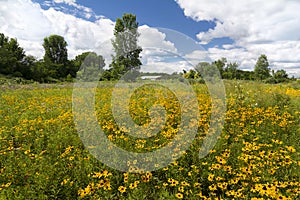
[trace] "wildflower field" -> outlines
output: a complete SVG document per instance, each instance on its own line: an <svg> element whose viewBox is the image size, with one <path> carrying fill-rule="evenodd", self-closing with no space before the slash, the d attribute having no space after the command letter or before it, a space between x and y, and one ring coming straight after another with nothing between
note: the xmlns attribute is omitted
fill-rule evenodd
<svg viewBox="0 0 300 200"><path fill-rule="evenodd" d="M72 99L73 85L31 85L1 86L0 101L0 199L147 199L253 199L300 199L300 82L277 85L270 85L256 82L236 81L225 81L227 110L223 130L214 147L206 157L199 159L199 150L209 127L211 108L210 97L205 84L196 84L192 86L196 94L200 116L199 121L189 125L197 129L197 134L190 147L181 157L163 168L153 171L146 171L134 167L138 160L127 160L129 172L122 172L106 166L91 155L80 139L74 123L72 108ZM123 129L117 126L111 113L111 97L113 84L108 82L98 87L95 102L98 121L110 141L128 151L141 152L155 151L173 140L176 134L180 111L178 103L171 93L161 93L161 98L147 100L147 93L141 89L133 95L130 110L131 115L135 122L141 125L149 123L149 108L158 101L167 110L165 125L158 134L148 139L128 136ZM150 89L160 97L159 92Z"/></svg>

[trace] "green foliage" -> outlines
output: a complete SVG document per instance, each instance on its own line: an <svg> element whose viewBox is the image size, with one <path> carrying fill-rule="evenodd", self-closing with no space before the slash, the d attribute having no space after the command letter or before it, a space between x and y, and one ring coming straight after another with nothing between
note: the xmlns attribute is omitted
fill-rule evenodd
<svg viewBox="0 0 300 200"><path fill-rule="evenodd" d="M79 80L88 81L99 81L102 73L103 71L103 67L105 66L105 62L103 57L100 55L95 54L97 53L91 52L87 52L75 58L76 62L81 64L79 71L77 73L77 77Z"/></svg>
<svg viewBox="0 0 300 200"><path fill-rule="evenodd" d="M20 47L16 39L11 38L11 40L2 33L0 33L0 73L8 75L10 74L14 74L20 66L25 55L23 48ZM19 75L20 77L20 74L16 74Z"/></svg>
<svg viewBox="0 0 300 200"><path fill-rule="evenodd" d="M258 80L264 80L270 77L270 72L269 63L266 55L262 54L258 59L255 66L254 71L255 78Z"/></svg>
<svg viewBox="0 0 300 200"><path fill-rule="evenodd" d="M117 18L114 31L115 39L111 41L115 52L115 56L113 56L113 60L110 66L110 70L107 72L110 72L110 77L112 79L118 80L121 76L128 72L133 75L140 69L141 62L139 58L139 55L143 49L137 45L137 41L139 36L138 29L138 23L136 20L136 16L132 14L125 13L122 18ZM128 76L130 81L134 76Z"/></svg>
<svg viewBox="0 0 300 200"><path fill-rule="evenodd" d="M47 73L47 77L48 76L54 79L59 79L64 78L69 74L75 74L73 73L72 72L72 67L70 67L71 63L68 61L67 44L67 43L63 37L58 35L51 35L48 37L44 38L44 41L43 46L45 50L44 61L43 59L43 64L46 69Z"/></svg>
<svg viewBox="0 0 300 200"><path fill-rule="evenodd" d="M195 65L195 70L192 69L188 71L183 70L183 78L189 79L190 83L205 83L203 77L210 79L218 77L220 72L222 79L235 80L262 80L266 83L276 84L278 83L287 82L293 80L293 78L289 78L285 70L272 71L271 75L268 61L266 55L261 55L258 60L255 66L255 71L246 71L238 69L240 65L236 62L232 63L227 63L226 58L222 58L218 60L211 63L205 62L200 62L196 67Z"/></svg>
<svg viewBox="0 0 300 200"><path fill-rule="evenodd" d="M216 61L214 61L214 63L217 67L221 75L224 73L226 64L227 63L227 59L223 57L223 58L220 59Z"/></svg>
<svg viewBox="0 0 300 200"><path fill-rule="evenodd" d="M228 79L237 79L238 77L238 63L234 62L236 63L230 63L227 65L223 75L225 77Z"/></svg>
<svg viewBox="0 0 300 200"><path fill-rule="evenodd" d="M91 52L85 52L77 56L72 60L68 60L67 43L62 36L56 35L52 35L44 38L43 46L45 50L44 60L38 60L34 57L30 55L25 55L23 48L19 46L17 39L7 37L2 33L0 33L0 74L21 78L27 80L49 83L70 80L76 77L77 73L85 59ZM118 80L122 77L126 81L135 81L140 74L139 70L141 65L140 56L142 48L137 45L137 41L139 36L138 29L138 23L134 14L124 14L122 18L117 18L114 31L115 39L111 41L114 48L115 54L108 70L103 71L104 61L101 56L92 58L93 62L100 64L98 70L95 66L84 72L79 72L80 76L84 75L86 80L90 79L87 77L95 72L97 77L100 77L100 80ZM266 55L262 54L257 60L254 71L246 71L239 69L238 62L228 63L226 58L222 58L210 63L204 62L199 64L193 69L189 71L183 71L184 73L169 75L164 75L159 79L177 79L181 76L193 83L205 83L203 75L212 79L221 75L221 79L254 80L261 80L267 83L274 84L293 81L296 81L295 77L289 78L287 73L284 69L270 72L269 63ZM95 71L100 70L101 76Z"/></svg>
<svg viewBox="0 0 300 200"><path fill-rule="evenodd" d="M68 59L67 47L67 43L63 37L58 35L51 35L48 37L44 38L44 41L43 46L45 50L44 60L46 63L57 64L62 64L62 65L66 64L66 63Z"/></svg>
<svg viewBox="0 0 300 200"><path fill-rule="evenodd" d="M288 75L285 70L279 70L275 72L272 69L272 76L265 80L266 83L270 83L275 84L284 82L288 82L290 79L289 80Z"/></svg>
<svg viewBox="0 0 300 200"><path fill-rule="evenodd" d="M69 82L73 82L73 78L69 73L66 78L66 81Z"/></svg>

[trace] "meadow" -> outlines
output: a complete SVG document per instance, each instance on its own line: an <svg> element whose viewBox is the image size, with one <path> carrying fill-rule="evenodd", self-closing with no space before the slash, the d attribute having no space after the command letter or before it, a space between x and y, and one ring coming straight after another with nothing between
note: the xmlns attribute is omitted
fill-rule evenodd
<svg viewBox="0 0 300 200"><path fill-rule="evenodd" d="M200 117L199 121L188 127L197 129L197 134L190 147L181 157L163 168L153 171L148 171L132 167L139 161L133 160L124 161L128 164L129 172L122 172L106 166L91 155L80 139L74 123L72 107L72 83L51 85L40 84L0 86L0 199L137 199L249 199L253 200L264 199L300 199L300 82L273 85L248 81L225 81L227 110L223 130L214 147L206 157L199 159L199 152L203 139L206 135L209 127L211 108L210 96L205 85L195 83L193 87L198 101ZM99 124L110 141L128 151L141 152L149 152L157 150L172 141L177 133L180 114L178 103L171 93L140 89L133 95L129 110L132 117L137 124L141 125L149 123L149 108L156 103L160 103L166 110L166 119L163 129L156 135L148 139L138 139L125 134L125 130L117 126L112 115L111 104L112 83L106 82L96 89L96 111ZM157 99L150 98L152 93L159 94Z"/></svg>

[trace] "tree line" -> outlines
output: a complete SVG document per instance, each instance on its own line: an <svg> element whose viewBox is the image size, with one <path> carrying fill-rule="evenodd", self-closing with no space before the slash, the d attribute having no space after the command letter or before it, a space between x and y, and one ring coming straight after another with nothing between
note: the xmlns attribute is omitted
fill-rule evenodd
<svg viewBox="0 0 300 200"><path fill-rule="evenodd" d="M42 82L72 81L76 77L85 80L93 80L97 79L104 80L118 80L122 77L132 82L137 77L141 66L140 55L142 48L138 46L137 41L139 36L138 29L138 23L134 14L124 14L122 18L117 18L114 30L114 38L112 42L115 54L112 58L112 62L107 70L104 70L105 62L104 58L94 52L85 52L77 56L71 60L68 59L67 43L63 37L59 35L51 35L44 38L43 45L45 53L42 59L38 60L33 56L25 54L24 50L14 38L9 38L0 32L0 74L15 77L20 77L24 79ZM271 83L278 83L290 80L285 70L280 70L276 71L270 69L268 60L266 55L261 55L257 61L253 71L244 71L239 69L238 63L228 63L225 57L211 63L203 62L199 63L194 69L188 71L184 70L180 75L184 78L191 80L196 80L203 81L200 72L207 74L212 74L212 65L217 68L222 78L227 79L259 80Z"/></svg>
<svg viewBox="0 0 300 200"><path fill-rule="evenodd" d="M8 76L17 77L40 82L47 82L70 81L77 76L78 76L85 80L91 80L96 74L96 76L101 74L101 80L116 80L129 71L134 74L138 72L142 63L141 63L139 54L143 49L137 45L137 41L139 34L137 30L138 26L135 15L131 14L124 14L122 18L117 18L114 31L115 38L112 42L115 51L115 55L112 62L107 70L103 70L105 63L104 57L93 52L85 52L77 56L71 60L68 59L67 43L63 37L59 35L52 35L44 38L43 45L45 53L42 59L38 60L33 56L29 55L26 55L24 50L14 38L9 38L2 33L0 33L0 74Z"/></svg>
<svg viewBox="0 0 300 200"><path fill-rule="evenodd" d="M218 60L211 63L205 62L200 62L195 68L188 71L183 70L182 76L190 80L197 80L200 82L204 82L202 74L207 74L211 76L215 75L220 77L223 79L227 79L231 80L235 79L242 80L254 80L263 81L267 83L274 83L274 84L288 81L294 79L289 77L286 71L282 69L276 71L271 69L266 55L262 54L258 58L253 71L248 71L239 69L239 64L236 62L227 62L227 58L222 58ZM218 69L216 73L215 71L208 72L213 69Z"/></svg>

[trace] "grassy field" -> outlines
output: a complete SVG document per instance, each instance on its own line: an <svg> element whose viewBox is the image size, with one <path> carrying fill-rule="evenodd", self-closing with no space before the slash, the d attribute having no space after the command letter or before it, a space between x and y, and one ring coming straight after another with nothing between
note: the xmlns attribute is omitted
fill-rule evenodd
<svg viewBox="0 0 300 200"><path fill-rule="evenodd" d="M192 125L198 132L192 144L184 155L166 167L152 172L135 169L137 173L121 172L103 164L92 156L82 143L74 124L72 109L72 84L58 85L22 85L0 86L0 199L139 199L300 199L300 83L292 83L280 85L269 85L255 82L229 81L225 82L227 98L227 109L224 127L222 133L215 146L206 157L199 159L199 153L200 147L209 127L211 106L210 99L205 85L197 84L193 85L199 104L200 120ZM149 124L149 116L148 109L155 103L159 103L167 109L165 127L156 135L148 139L139 139L126 135L124 130L116 125L111 110L111 98L112 84L107 83L97 88L96 107L98 121L110 141L129 151L140 152L151 152L164 146L174 139L180 117L178 103L175 98L171 98L172 94L150 90L153 94L158 93L159 99L145 99L145 91L141 90L134 94L130 107L130 113L137 124ZM128 168L134 166L136 160L127 160Z"/></svg>

